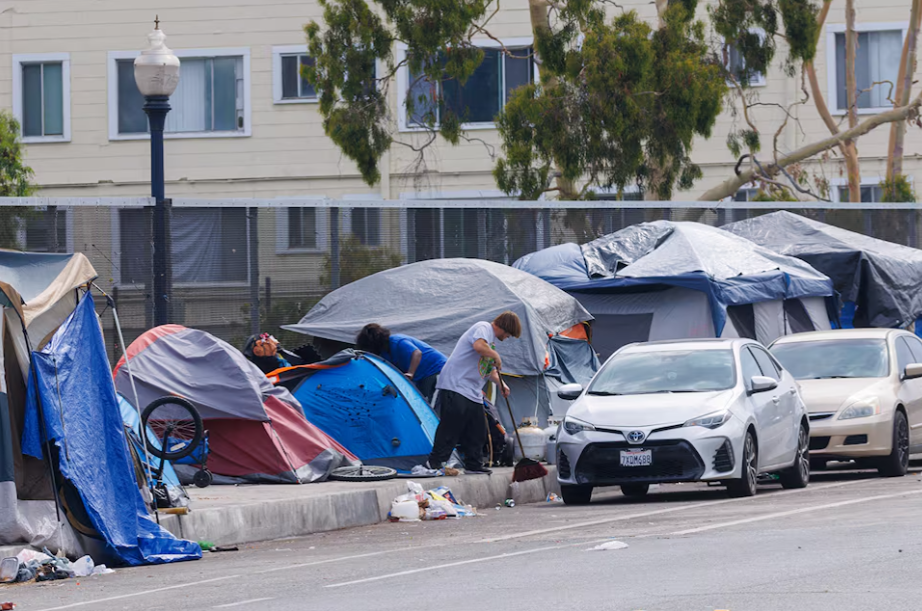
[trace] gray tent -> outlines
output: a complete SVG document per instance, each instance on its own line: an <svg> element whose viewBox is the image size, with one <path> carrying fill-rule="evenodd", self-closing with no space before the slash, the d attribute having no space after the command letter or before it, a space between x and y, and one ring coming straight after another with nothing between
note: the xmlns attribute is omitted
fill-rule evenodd
<svg viewBox="0 0 922 611"><path fill-rule="evenodd" d="M297 324L282 327L287 330L350 344L364 325L375 321L397 332L419 338L446 354L450 354L460 336L476 321L489 321L505 310L516 312L523 324L523 337L496 344L503 359L504 373L513 392L513 407L517 418L537 415L543 423L556 402L555 389L575 375L585 379L587 371L597 370L597 361L589 343L582 351L569 346L564 350L549 346L549 338L593 318L577 300L550 284L532 275L501 264L475 259L435 259L416 263L384 271L349 284L328 294Z"/></svg>

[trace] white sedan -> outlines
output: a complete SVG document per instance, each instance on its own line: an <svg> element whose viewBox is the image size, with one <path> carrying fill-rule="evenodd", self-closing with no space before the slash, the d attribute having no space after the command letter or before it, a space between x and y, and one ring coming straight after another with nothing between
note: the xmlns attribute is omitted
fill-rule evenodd
<svg viewBox="0 0 922 611"><path fill-rule="evenodd" d="M698 481L723 482L734 496L754 496L759 474L778 473L785 488L803 488L809 483L809 420L795 380L760 344L746 339L699 339L632 344L619 350L605 364L585 390L578 385L566 385L557 392L562 399L575 400L559 429L557 440L557 470L564 500L567 504L588 504L594 487L619 485L627 496L645 496L650 484Z"/></svg>

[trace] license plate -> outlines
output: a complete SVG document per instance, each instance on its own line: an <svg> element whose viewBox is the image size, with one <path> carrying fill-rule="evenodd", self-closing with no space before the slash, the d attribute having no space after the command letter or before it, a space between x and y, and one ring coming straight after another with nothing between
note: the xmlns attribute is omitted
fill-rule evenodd
<svg viewBox="0 0 922 611"><path fill-rule="evenodd" d="M642 467L652 465L652 452L649 450L641 450L637 451L620 451L620 464L624 467Z"/></svg>

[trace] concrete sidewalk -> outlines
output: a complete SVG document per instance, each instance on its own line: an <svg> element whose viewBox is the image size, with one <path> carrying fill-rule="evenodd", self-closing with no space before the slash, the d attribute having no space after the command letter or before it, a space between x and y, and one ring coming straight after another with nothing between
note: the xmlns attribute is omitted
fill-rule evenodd
<svg viewBox="0 0 922 611"><path fill-rule="evenodd" d="M512 468L495 469L492 475L463 475L455 477L393 479L381 482L358 483L330 482L301 485L214 486L205 489L187 488L192 500L191 512L186 515L160 515L160 524L179 537L196 541L208 541L221 545L262 541L373 524L385 521L393 499L407 491L407 481L416 481L426 490L445 485L450 488L457 499L482 511L512 498L518 503L542 502L551 491L559 494L555 467L548 465L549 474L545 478L512 485Z"/></svg>

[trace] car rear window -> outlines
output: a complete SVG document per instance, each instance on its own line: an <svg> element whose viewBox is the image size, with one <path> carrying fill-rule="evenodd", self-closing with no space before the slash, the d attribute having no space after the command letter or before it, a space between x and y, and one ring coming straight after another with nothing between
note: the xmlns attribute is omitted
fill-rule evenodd
<svg viewBox="0 0 922 611"><path fill-rule="evenodd" d="M733 387L736 381L732 350L687 350L622 353L609 360L590 385L588 394L603 395L627 395L681 392L703 392L725 390Z"/></svg>
<svg viewBox="0 0 922 611"><path fill-rule="evenodd" d="M788 342L777 344L771 348L771 352L797 380L844 378L877 378L886 377L889 372L889 355L885 339L842 339L840 340L824 340Z"/></svg>

